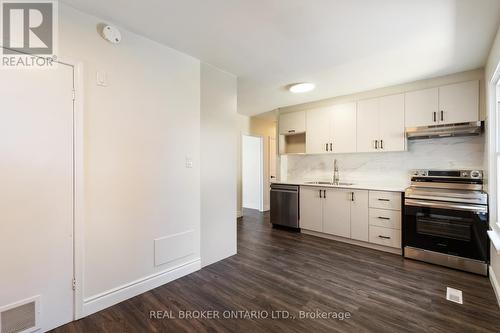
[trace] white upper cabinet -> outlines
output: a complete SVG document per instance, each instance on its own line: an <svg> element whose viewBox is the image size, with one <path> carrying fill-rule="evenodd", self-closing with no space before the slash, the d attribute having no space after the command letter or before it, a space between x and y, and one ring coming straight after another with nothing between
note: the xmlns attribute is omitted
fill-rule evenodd
<svg viewBox="0 0 500 333"><path fill-rule="evenodd" d="M379 122L380 132L379 136L380 140L379 144L382 151L404 151L406 147L405 130L405 99L404 94L397 94L399 95L394 95L382 97L379 102L380 108L380 118Z"/></svg>
<svg viewBox="0 0 500 333"><path fill-rule="evenodd" d="M310 154L331 153L347 153L356 151L356 103L347 103L324 108L316 109L307 111L306 149L306 153Z"/></svg>
<svg viewBox="0 0 500 333"><path fill-rule="evenodd" d="M331 132L333 153L348 153L356 151L356 134L357 130L356 125L356 103L348 103L346 104L333 105L331 112Z"/></svg>
<svg viewBox="0 0 500 333"><path fill-rule="evenodd" d="M475 80L461 83L448 85L437 88L433 88L406 93L405 97L406 117L406 127L415 127L435 125L479 121L479 81Z"/></svg>
<svg viewBox="0 0 500 333"><path fill-rule="evenodd" d="M379 134L379 98L359 101L357 107L357 152L373 152L377 151L378 145L377 141Z"/></svg>
<svg viewBox="0 0 500 333"><path fill-rule="evenodd" d="M478 121L479 117L479 81L470 81L462 83L445 86L439 88L439 123L444 124L470 122Z"/></svg>
<svg viewBox="0 0 500 333"><path fill-rule="evenodd" d="M306 136L306 154L315 154L328 153L329 151L331 140L331 110L328 108L321 108L319 109L308 110L306 114L307 119Z"/></svg>
<svg viewBox="0 0 500 333"><path fill-rule="evenodd" d="M279 120L279 133L282 135L287 135L299 133L304 133L306 130L306 115L305 111L298 112L288 113L280 115Z"/></svg>
<svg viewBox="0 0 500 333"><path fill-rule="evenodd" d="M436 124L438 120L439 88L432 88L428 89L411 92L405 94L406 127L418 127Z"/></svg>
<svg viewBox="0 0 500 333"><path fill-rule="evenodd" d="M358 102L357 119L357 152L364 152L404 151L405 149L404 99L404 94L400 94L365 100Z"/></svg>

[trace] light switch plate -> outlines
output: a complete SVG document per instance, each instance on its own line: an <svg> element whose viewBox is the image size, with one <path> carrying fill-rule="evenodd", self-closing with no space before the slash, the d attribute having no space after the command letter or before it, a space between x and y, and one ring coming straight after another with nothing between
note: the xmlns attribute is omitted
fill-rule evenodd
<svg viewBox="0 0 500 333"><path fill-rule="evenodd" d="M100 86L104 87L108 86L107 73L107 72L102 71L98 71L96 74L96 82L98 86Z"/></svg>
<svg viewBox="0 0 500 333"><path fill-rule="evenodd" d="M193 168L193 162L191 158L187 157L186 156L185 163L186 168Z"/></svg>

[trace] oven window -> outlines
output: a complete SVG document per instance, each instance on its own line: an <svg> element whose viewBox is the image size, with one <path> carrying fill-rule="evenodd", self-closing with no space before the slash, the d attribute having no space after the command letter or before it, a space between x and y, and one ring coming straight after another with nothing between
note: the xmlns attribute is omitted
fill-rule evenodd
<svg viewBox="0 0 500 333"><path fill-rule="evenodd" d="M435 236L452 239L463 241L470 241L472 236L471 226L473 222L471 219L460 217L461 218L455 217L431 214L429 215L418 214L416 221L416 225L417 233L426 235Z"/></svg>

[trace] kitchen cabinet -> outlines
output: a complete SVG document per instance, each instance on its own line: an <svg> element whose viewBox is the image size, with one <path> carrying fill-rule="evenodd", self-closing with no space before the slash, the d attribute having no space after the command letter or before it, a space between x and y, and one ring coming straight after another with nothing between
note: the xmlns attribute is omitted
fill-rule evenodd
<svg viewBox="0 0 500 333"><path fill-rule="evenodd" d="M320 232L322 232L323 228L323 188L307 187L300 187L300 216L299 227L305 229Z"/></svg>
<svg viewBox="0 0 500 333"><path fill-rule="evenodd" d="M348 238L350 237L351 219L351 204L352 192L344 189L336 189L332 190L328 189L325 193L323 212L323 232L329 234Z"/></svg>
<svg viewBox="0 0 500 333"><path fill-rule="evenodd" d="M356 190L302 186L300 192L300 228L358 240L368 241L368 220L369 216L368 211L368 191L364 190Z"/></svg>
<svg viewBox="0 0 500 333"><path fill-rule="evenodd" d="M475 80L428 89L410 92L405 94L406 121L405 126L409 128L436 125L442 125L455 123L474 122L479 120L479 81Z"/></svg>
<svg viewBox="0 0 500 333"><path fill-rule="evenodd" d="M333 153L348 153L356 151L356 103L346 103L324 108L309 110L306 114L306 153L310 154Z"/></svg>
<svg viewBox="0 0 500 333"><path fill-rule="evenodd" d="M351 208L351 233L350 238L356 240L368 242L369 238L369 196L368 191L358 190L354 190L352 195Z"/></svg>
<svg viewBox="0 0 500 333"><path fill-rule="evenodd" d="M397 192L369 191L369 242L375 244L401 249L401 218L402 202L401 193Z"/></svg>
<svg viewBox="0 0 500 333"><path fill-rule="evenodd" d="M357 152L373 152L396 151L403 151L406 149L404 105L404 94L399 94L359 101L357 107Z"/></svg>
<svg viewBox="0 0 500 333"><path fill-rule="evenodd" d="M287 135L300 133L304 133L306 130L306 115L305 111L298 112L288 113L280 115L279 120L279 133L282 135Z"/></svg>
<svg viewBox="0 0 500 333"><path fill-rule="evenodd" d="M479 120L479 81L469 81L467 82L444 86L439 88L439 110L438 119L440 124L447 124L469 122L474 122Z"/></svg>

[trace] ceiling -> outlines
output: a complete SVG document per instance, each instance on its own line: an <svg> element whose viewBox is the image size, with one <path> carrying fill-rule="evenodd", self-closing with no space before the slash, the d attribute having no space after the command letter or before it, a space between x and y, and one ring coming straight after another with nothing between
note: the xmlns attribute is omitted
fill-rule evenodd
<svg viewBox="0 0 500 333"><path fill-rule="evenodd" d="M484 65L500 21L500 1L494 0L234 0L63 0L71 6L181 51L238 76L238 113L255 115L281 107L472 69L480 68ZM313 92L297 95L289 93L284 87L292 83L304 81L314 82L318 87Z"/></svg>

